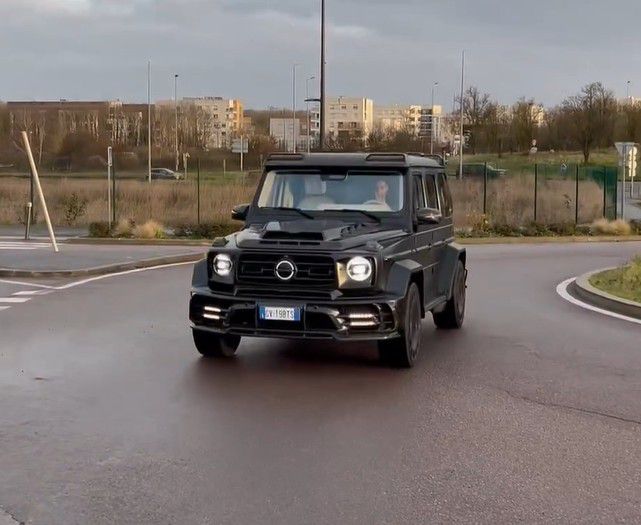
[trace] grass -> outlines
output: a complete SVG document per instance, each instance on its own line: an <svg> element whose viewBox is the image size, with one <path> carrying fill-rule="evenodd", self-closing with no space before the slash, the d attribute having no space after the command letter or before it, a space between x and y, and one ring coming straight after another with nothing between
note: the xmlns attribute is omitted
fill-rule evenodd
<svg viewBox="0 0 641 525"><path fill-rule="evenodd" d="M460 229L479 229L482 224L520 226L529 225L534 219L534 179L527 175L514 175L488 181L487 213L483 214L483 181L469 178L462 181L451 179L455 213L455 226ZM168 227L197 222L197 185L194 179L183 181L153 181L151 185L143 180L118 180L116 194L117 218L139 225L153 219ZM80 202L86 204L84 214L78 217L76 224L81 225L107 220L107 183L105 179L53 178L42 177L42 184L54 225L65 225L70 194L76 194ZM237 204L251 201L255 190L256 178L227 176L201 180L201 221L211 223L229 223L231 208ZM573 180L544 179L539 181L537 205L537 224L573 224L575 219L575 184ZM26 178L0 178L0 224L16 224L24 220L24 208L29 196L29 182ZM579 223L591 223L603 215L603 189L594 182L586 180L579 182ZM36 221L42 222L43 216L40 204L36 201Z"/></svg>
<svg viewBox="0 0 641 525"><path fill-rule="evenodd" d="M641 303L641 256L638 256L624 267L599 273L590 278L590 284L599 289L606 292L619 297Z"/></svg>

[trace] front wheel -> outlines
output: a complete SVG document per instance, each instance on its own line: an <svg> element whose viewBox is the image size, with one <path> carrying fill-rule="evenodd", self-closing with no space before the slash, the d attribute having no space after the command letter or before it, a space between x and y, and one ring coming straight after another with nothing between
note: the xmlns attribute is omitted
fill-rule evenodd
<svg viewBox="0 0 641 525"><path fill-rule="evenodd" d="M419 355L421 343L421 300L417 285L413 282L409 288L405 301L401 330L401 337L389 340L383 340L378 343L379 354L382 361L396 368L409 368L413 367Z"/></svg>
<svg viewBox="0 0 641 525"><path fill-rule="evenodd" d="M462 327L464 319L466 298L466 270L461 259L456 264L452 290L452 295L446 304L445 309L441 312L434 312L433 316L435 324L438 328L445 329L458 329Z"/></svg>
<svg viewBox="0 0 641 525"><path fill-rule="evenodd" d="M225 335L220 335L197 330L193 330L193 335L194 343L199 353L208 358L228 358L234 356L241 340L241 336Z"/></svg>

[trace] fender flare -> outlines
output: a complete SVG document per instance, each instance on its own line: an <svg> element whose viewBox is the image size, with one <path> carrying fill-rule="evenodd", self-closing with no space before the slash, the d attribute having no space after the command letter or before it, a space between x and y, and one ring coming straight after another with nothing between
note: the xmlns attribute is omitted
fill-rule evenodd
<svg viewBox="0 0 641 525"><path fill-rule="evenodd" d="M198 262L194 265L192 277L192 287L208 287L208 257Z"/></svg>
<svg viewBox="0 0 641 525"><path fill-rule="evenodd" d="M456 243L448 243L444 249L438 270L437 283L439 293L449 299L452 295L452 291L455 268L460 259L466 266L466 249Z"/></svg>
<svg viewBox="0 0 641 525"><path fill-rule="evenodd" d="M412 279L412 275L416 273L420 273L422 278L423 267L415 261L408 259L403 259L394 263L390 269L387 279L387 291L399 296L405 297L410 283ZM424 290L420 290L422 296Z"/></svg>

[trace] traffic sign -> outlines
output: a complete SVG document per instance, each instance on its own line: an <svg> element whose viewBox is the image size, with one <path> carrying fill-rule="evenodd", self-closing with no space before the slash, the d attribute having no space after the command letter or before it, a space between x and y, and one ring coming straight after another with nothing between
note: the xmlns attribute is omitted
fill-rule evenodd
<svg viewBox="0 0 641 525"><path fill-rule="evenodd" d="M242 153L246 154L248 153L249 143L248 145L248 140L244 138L237 138L239 139L234 139L232 143L232 152L235 153Z"/></svg>

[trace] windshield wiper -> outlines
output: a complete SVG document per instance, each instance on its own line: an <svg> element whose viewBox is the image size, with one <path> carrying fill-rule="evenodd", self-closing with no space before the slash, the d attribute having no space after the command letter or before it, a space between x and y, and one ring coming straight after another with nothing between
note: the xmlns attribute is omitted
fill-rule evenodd
<svg viewBox="0 0 641 525"><path fill-rule="evenodd" d="M356 209L343 208L341 209L332 209L331 211L359 213L371 219L372 219L378 223L382 223L380 218L374 214L364 210Z"/></svg>
<svg viewBox="0 0 641 525"><path fill-rule="evenodd" d="M290 207L286 207L282 206L284 207L263 207L262 209L270 210L285 211L292 211L296 212L302 216L309 219L314 220L314 216L310 215L312 214L307 213L299 208Z"/></svg>

